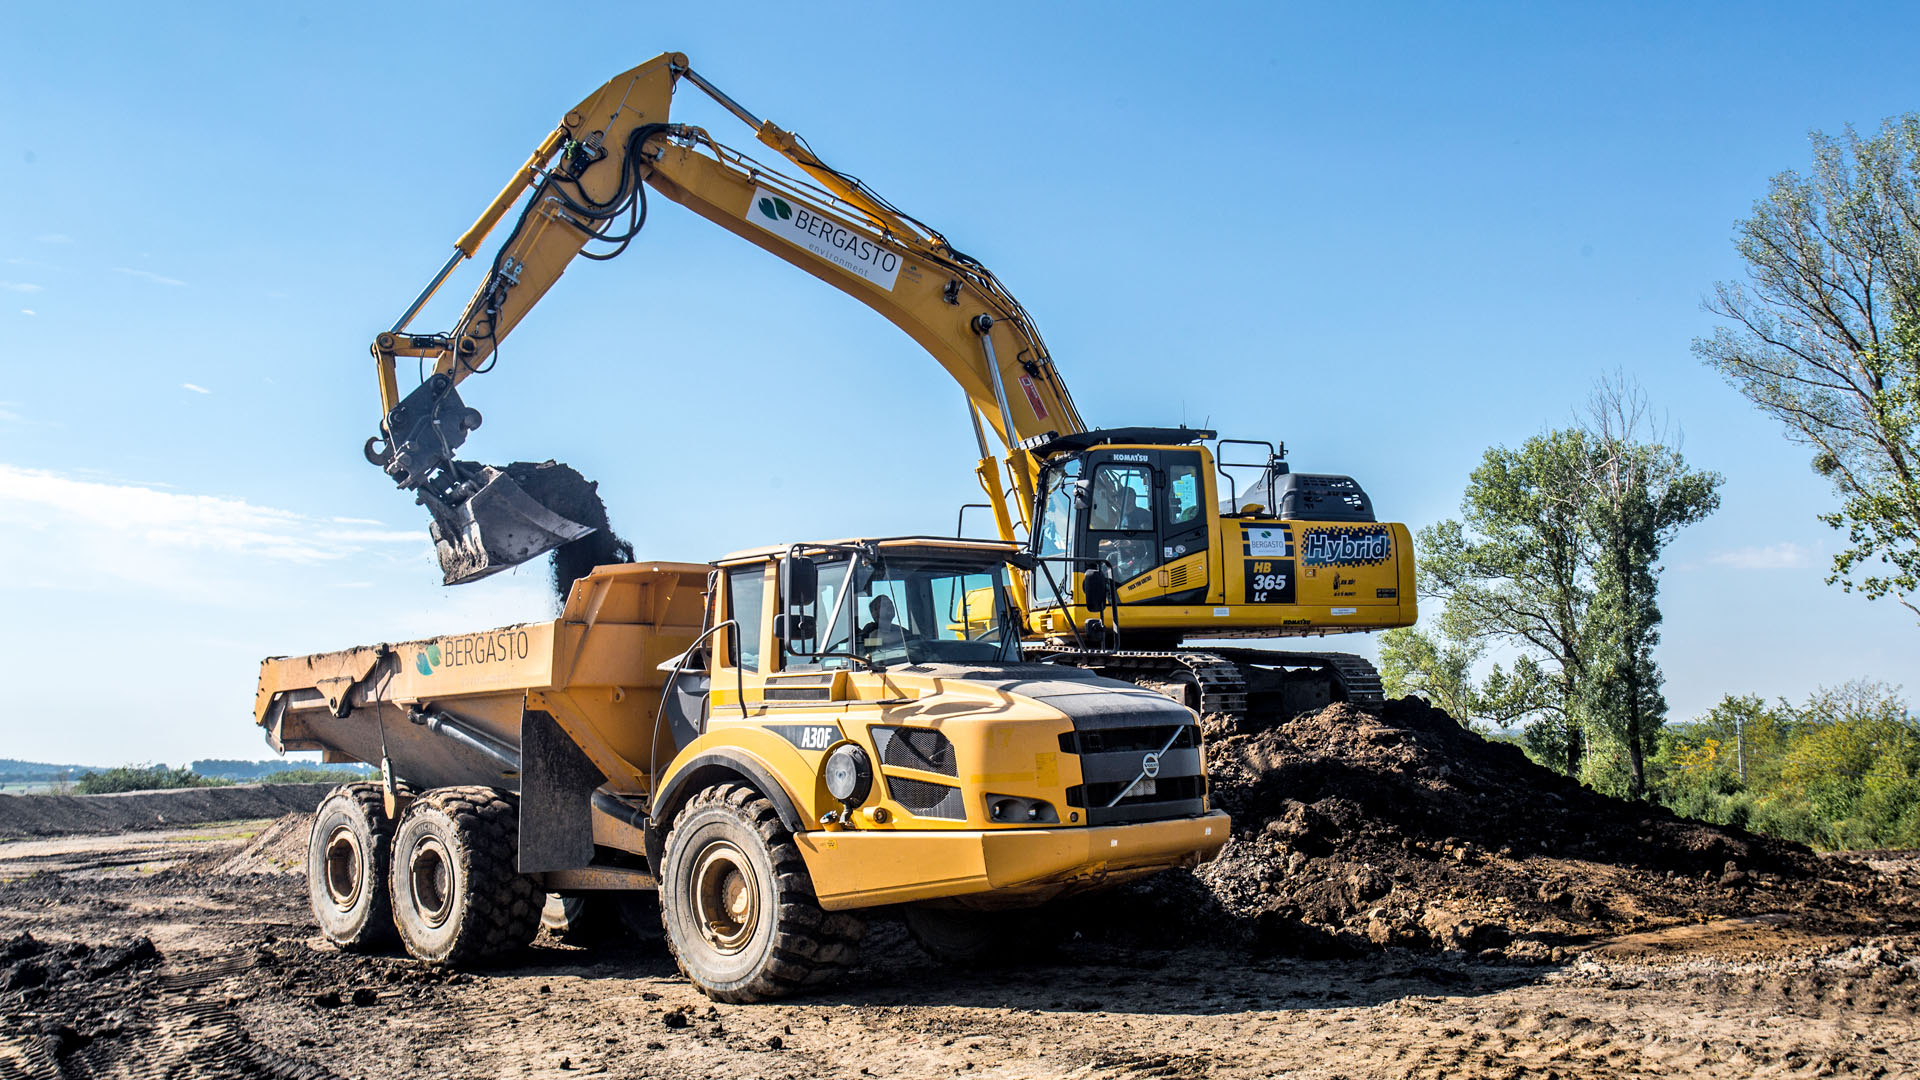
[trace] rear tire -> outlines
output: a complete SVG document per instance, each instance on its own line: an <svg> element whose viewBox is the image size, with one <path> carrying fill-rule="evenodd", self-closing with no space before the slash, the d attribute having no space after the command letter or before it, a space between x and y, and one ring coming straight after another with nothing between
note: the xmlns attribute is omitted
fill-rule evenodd
<svg viewBox="0 0 1920 1080"><path fill-rule="evenodd" d="M389 872L393 823L384 812L382 786L377 783L355 783L338 786L326 795L315 812L310 830L307 870L310 905L324 939L345 950L365 950L391 943L395 932L390 901Z"/></svg>
<svg viewBox="0 0 1920 1080"><path fill-rule="evenodd" d="M390 884L395 924L407 951L417 958L440 966L470 966L494 959L528 945L539 931L544 895L528 877L517 872L517 798L484 786L434 789L415 799L401 818L393 838Z"/></svg>
<svg viewBox="0 0 1920 1080"><path fill-rule="evenodd" d="M743 1004L781 997L837 979L856 963L865 920L857 914L825 911L818 904L803 858L770 802L753 789L739 784L722 784L698 792L678 814L665 845L660 898L666 937L681 972L711 999Z"/></svg>

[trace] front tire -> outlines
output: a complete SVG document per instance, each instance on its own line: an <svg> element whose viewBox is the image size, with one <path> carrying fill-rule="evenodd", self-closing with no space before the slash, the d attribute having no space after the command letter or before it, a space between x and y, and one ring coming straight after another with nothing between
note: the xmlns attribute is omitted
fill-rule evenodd
<svg viewBox="0 0 1920 1080"><path fill-rule="evenodd" d="M307 870L310 904L324 939L345 950L367 950L392 942L394 931L388 877L394 823L385 815L381 784L353 783L333 788L316 809L310 831Z"/></svg>
<svg viewBox="0 0 1920 1080"><path fill-rule="evenodd" d="M698 792L677 817L665 845L660 899L666 937L681 972L711 999L741 1004L783 997L807 987L822 985L844 974L855 964L865 921L857 914L824 911L818 904L803 858L770 802L750 787L725 783Z"/></svg>
<svg viewBox="0 0 1920 1080"><path fill-rule="evenodd" d="M484 787L454 787L431 790L414 801L402 816L394 835L390 882L395 924L410 955L436 965L458 967L479 964L529 945L539 930L544 895L528 877L517 872L517 799L507 794Z"/></svg>

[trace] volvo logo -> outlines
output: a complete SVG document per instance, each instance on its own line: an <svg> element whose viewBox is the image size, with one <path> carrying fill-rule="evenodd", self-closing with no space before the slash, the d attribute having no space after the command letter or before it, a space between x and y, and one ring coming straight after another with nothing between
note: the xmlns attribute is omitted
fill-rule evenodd
<svg viewBox="0 0 1920 1080"><path fill-rule="evenodd" d="M1142 763L1142 769L1145 776L1150 779L1156 778L1160 770L1161 760L1159 753L1149 753L1144 756Z"/></svg>

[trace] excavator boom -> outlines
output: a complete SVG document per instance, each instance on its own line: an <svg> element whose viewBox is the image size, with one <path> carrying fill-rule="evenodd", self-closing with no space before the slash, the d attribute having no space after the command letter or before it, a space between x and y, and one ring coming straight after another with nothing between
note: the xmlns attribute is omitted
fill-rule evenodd
<svg viewBox="0 0 1920 1080"><path fill-rule="evenodd" d="M454 454L481 419L459 399L458 384L496 363L500 345L578 255L604 260L624 249L644 225L650 189L864 302L919 343L964 389L980 445L982 481L992 495L1001 535L1014 535L1000 481L1004 465L1023 519L1032 502L1036 465L1021 443L1080 432L1085 428L1029 315L987 269L856 179L830 167L800 137L754 115L692 70L685 55L668 52L615 77L567 114L456 245L453 255L397 323L373 344L385 417L366 454L428 506L447 583L473 580L586 535L592 528L554 512L543 492L528 493L501 469L456 459ZM522 210L452 331L412 334L410 320L457 267L523 197ZM783 160L772 168L714 139L704 129L671 122L672 98L681 79L694 84L745 123ZM431 375L403 398L397 388L396 359L411 356L432 364ZM986 442L989 428L1006 450L999 464Z"/></svg>

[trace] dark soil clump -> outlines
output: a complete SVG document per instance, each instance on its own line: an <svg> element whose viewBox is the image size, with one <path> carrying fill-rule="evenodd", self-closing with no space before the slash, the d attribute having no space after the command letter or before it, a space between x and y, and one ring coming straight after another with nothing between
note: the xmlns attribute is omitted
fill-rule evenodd
<svg viewBox="0 0 1920 1080"><path fill-rule="evenodd" d="M559 601L563 605L574 582L588 574L595 566L633 561L633 546L613 532L604 503L597 492L597 482L589 480L572 467L551 460L543 462L513 462L502 470L530 496L556 514L596 530L551 552L551 580Z"/></svg>
<svg viewBox="0 0 1920 1080"><path fill-rule="evenodd" d="M1370 710L1341 703L1254 734L1223 734L1206 745L1213 804L1234 816L1233 837L1216 860L1193 871L1163 874L1093 905L1095 921L1117 920L1123 933L1183 941L1205 940L1312 955L1339 955L1386 947L1435 950L1517 961L1548 961L1599 937L1707 919L1794 912L1813 922L1870 929L1876 919L1917 921L1910 889L1889 886L1861 863L1817 855L1803 846L1678 817L1660 807L1603 796L1531 762L1517 746L1487 741L1420 699L1401 699Z"/></svg>

